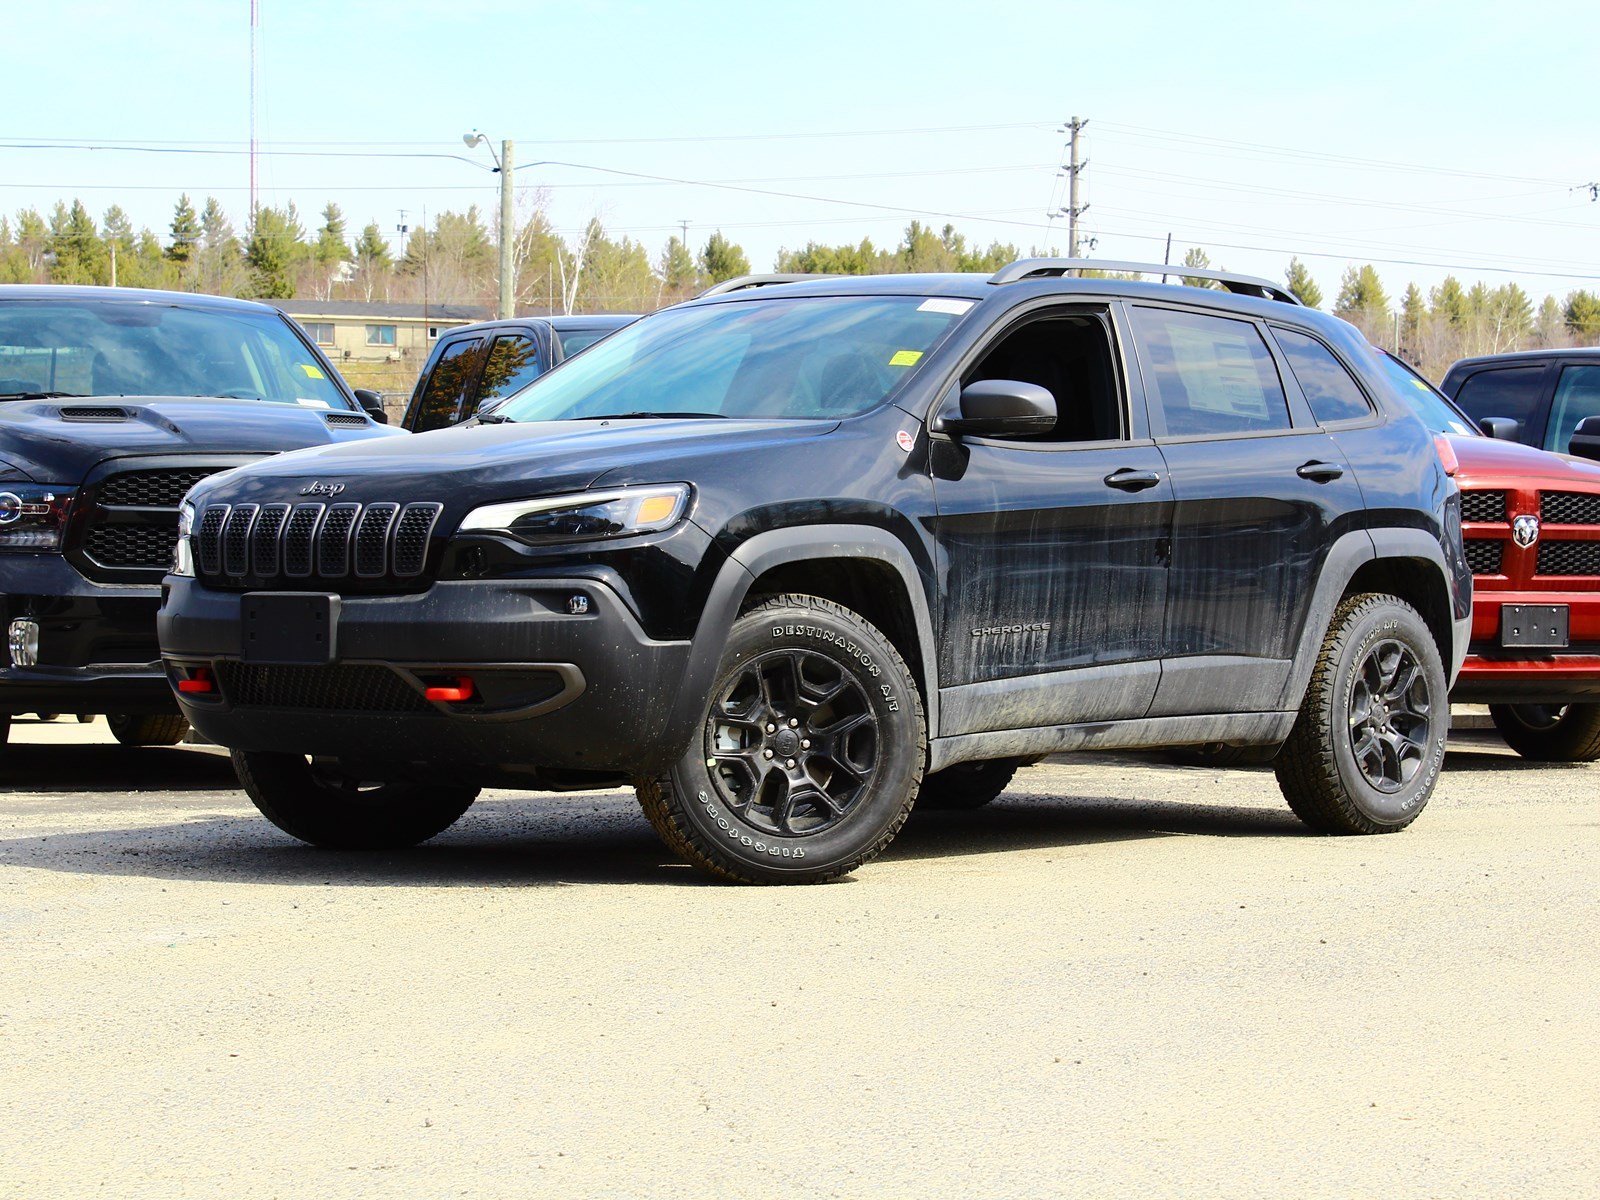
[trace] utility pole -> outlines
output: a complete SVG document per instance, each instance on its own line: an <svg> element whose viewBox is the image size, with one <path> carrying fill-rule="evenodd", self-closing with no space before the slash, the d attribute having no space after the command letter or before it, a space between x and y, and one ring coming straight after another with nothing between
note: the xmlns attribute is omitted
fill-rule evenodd
<svg viewBox="0 0 1600 1200"><path fill-rule="evenodd" d="M502 321L517 316L517 277L512 255L517 239L517 230L510 206L510 155L512 151L512 141L508 138L501 142L501 309L498 314Z"/></svg>
<svg viewBox="0 0 1600 1200"><path fill-rule="evenodd" d="M250 223L253 228L258 208L258 171L257 166L258 148L257 123L259 62L257 45L260 22L259 0L250 0L249 118L250 124L249 153L249 213Z"/></svg>
<svg viewBox="0 0 1600 1200"><path fill-rule="evenodd" d="M118 285L117 272L117 242L115 236L109 240L110 260L110 286L114 288Z"/></svg>
<svg viewBox="0 0 1600 1200"><path fill-rule="evenodd" d="M1079 218L1089 207L1079 202L1081 173L1088 163L1079 161L1080 132L1090 123L1073 116L1065 128L1070 132L1068 179L1069 196L1067 209L1069 246L1068 257L1077 259L1080 250L1078 228Z"/></svg>

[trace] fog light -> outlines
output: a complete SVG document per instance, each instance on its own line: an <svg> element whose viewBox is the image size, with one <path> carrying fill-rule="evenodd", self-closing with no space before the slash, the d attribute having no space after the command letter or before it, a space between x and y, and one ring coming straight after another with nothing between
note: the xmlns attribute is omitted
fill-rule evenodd
<svg viewBox="0 0 1600 1200"><path fill-rule="evenodd" d="M582 615L589 612L589 599L586 595L576 594L569 597L567 604L569 615Z"/></svg>
<svg viewBox="0 0 1600 1200"><path fill-rule="evenodd" d="M8 646L12 665L20 667L34 667L38 664L39 644L39 627L36 621L29 619L16 619L10 622L8 629Z"/></svg>

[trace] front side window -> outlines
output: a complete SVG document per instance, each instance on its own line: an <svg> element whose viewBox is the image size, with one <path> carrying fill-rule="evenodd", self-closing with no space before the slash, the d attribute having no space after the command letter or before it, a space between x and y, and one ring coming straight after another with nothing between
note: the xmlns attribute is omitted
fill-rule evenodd
<svg viewBox="0 0 1600 1200"><path fill-rule="evenodd" d="M1600 365L1566 366L1561 372L1552 407L1544 449L1566 453L1578 425L1586 418L1600 415Z"/></svg>
<svg viewBox="0 0 1600 1200"><path fill-rule="evenodd" d="M366 326L367 342L368 346L380 346L391 347L396 345L396 327L392 325L370 324Z"/></svg>
<svg viewBox="0 0 1600 1200"><path fill-rule="evenodd" d="M666 310L624 328L539 379L495 409L498 418L519 421L574 420L629 416L707 416L746 419L794 418L835 419L862 413L882 404L974 302L956 298L865 296L751 299Z"/></svg>
<svg viewBox="0 0 1600 1200"><path fill-rule="evenodd" d="M288 322L275 312L216 309L139 301L106 300L38 301L0 302L0 400L41 393L82 396L197 396L239 398L346 410L354 407Z"/></svg>
<svg viewBox="0 0 1600 1200"><path fill-rule="evenodd" d="M1536 416L1543 393L1544 365L1531 366L1483 370L1468 376L1461 384L1454 397L1456 404L1475 420L1480 421L1487 417L1504 417L1516 420L1519 425L1519 439L1526 439L1536 422Z"/></svg>
<svg viewBox="0 0 1600 1200"><path fill-rule="evenodd" d="M482 344L481 339L466 338L445 345L427 378L413 429L418 432L447 427L461 420L464 394L478 360L477 351Z"/></svg>
<svg viewBox="0 0 1600 1200"><path fill-rule="evenodd" d="M1325 424L1370 417L1371 410L1363 392L1349 372L1319 340L1298 331L1273 326L1272 331L1318 423Z"/></svg>
<svg viewBox="0 0 1600 1200"><path fill-rule="evenodd" d="M1269 349L1255 325L1248 321L1180 311L1136 306L1130 310L1148 385L1169 437L1266 433L1291 428L1286 397Z"/></svg>
<svg viewBox="0 0 1600 1200"><path fill-rule="evenodd" d="M524 387L541 373L542 368L534 340L523 335L497 336L491 347L480 382L478 406L481 411Z"/></svg>
<svg viewBox="0 0 1600 1200"><path fill-rule="evenodd" d="M1057 425L1046 433L1029 436L1028 441L1093 442L1119 439L1125 436L1122 398L1106 326L1102 317L1086 314L1061 315L1032 320L1001 338L963 379L963 385L986 379L1022 381L1044 387L1056 399Z"/></svg>

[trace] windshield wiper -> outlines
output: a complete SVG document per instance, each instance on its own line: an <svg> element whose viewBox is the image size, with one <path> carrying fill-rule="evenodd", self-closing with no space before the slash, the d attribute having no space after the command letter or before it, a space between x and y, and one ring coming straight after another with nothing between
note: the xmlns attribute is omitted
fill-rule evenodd
<svg viewBox="0 0 1600 1200"><path fill-rule="evenodd" d="M63 398L84 398L85 394L62 391L37 391L35 392L20 392L0 393L0 400L33 400Z"/></svg>
<svg viewBox="0 0 1600 1200"><path fill-rule="evenodd" d="M689 419L711 418L716 419L727 419L726 414L718 412L680 411L632 411L628 412L586 416L576 419L592 420L672 419L676 418Z"/></svg>

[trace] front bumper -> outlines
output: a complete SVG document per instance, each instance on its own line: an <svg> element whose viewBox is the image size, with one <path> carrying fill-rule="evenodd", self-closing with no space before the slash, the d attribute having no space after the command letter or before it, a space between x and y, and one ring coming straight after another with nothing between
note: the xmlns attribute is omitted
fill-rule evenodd
<svg viewBox="0 0 1600 1200"><path fill-rule="evenodd" d="M1482 586L1475 590L1469 651L1450 698L1457 703L1520 703L1559 704L1600 701L1600 592L1550 589L1505 590ZM1500 646L1501 606L1508 604L1526 605L1559 604L1568 606L1571 650L1508 649Z"/></svg>
<svg viewBox="0 0 1600 1200"><path fill-rule="evenodd" d="M651 640L611 585L592 578L439 582L419 595L340 597L336 631L337 660L331 667L249 668L240 662L243 594L207 589L192 579L168 577L169 594L158 618L163 657L174 681L206 667L217 681L217 694L179 696L180 709L204 736L235 749L300 753L361 763L364 778L405 777L418 770L486 781L529 771L599 771L633 775L658 769L682 753L668 727L689 658L689 642ZM476 680L478 704L421 700L426 683L465 675ZM586 597L588 612L575 616L567 610L572 596ZM360 678L354 691L326 685Z"/></svg>
<svg viewBox="0 0 1600 1200"><path fill-rule="evenodd" d="M155 624L161 589L156 585L100 584L87 579L59 554L0 555L0 626L18 617L36 621L40 629L38 665L19 668L0 655L0 714L39 711L90 713L150 713L175 711L175 703L160 663Z"/></svg>

